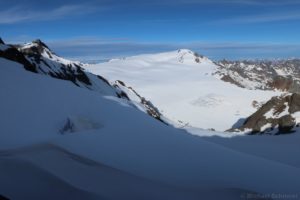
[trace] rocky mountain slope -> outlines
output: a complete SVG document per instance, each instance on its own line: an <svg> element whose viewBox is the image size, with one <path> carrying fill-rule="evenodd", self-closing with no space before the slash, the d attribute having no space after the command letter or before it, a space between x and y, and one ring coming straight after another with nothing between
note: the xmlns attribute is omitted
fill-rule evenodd
<svg viewBox="0 0 300 200"><path fill-rule="evenodd" d="M232 129L231 131L239 131L237 130L248 132L252 134L281 134L290 133L294 131L299 126L300 120L300 94L295 93L293 94L287 94L273 98L261 106L256 112L246 119L242 125L236 129Z"/></svg>
<svg viewBox="0 0 300 200"><path fill-rule="evenodd" d="M43 75L44 75L63 80L69 81L79 87L84 88L98 92L104 95L106 95L127 100L129 104L147 113L151 116L161 121L161 115L155 107L148 101L137 93L131 94L132 101L128 96L117 84L111 84L104 78L100 75L95 75L88 72L83 68L84 64L68 60L58 56L45 44L40 39L23 45L6 45L1 39L0 53L0 57L15 61L23 65L26 70Z"/></svg>
<svg viewBox="0 0 300 200"><path fill-rule="evenodd" d="M300 93L300 59L288 59L286 60L272 60L274 61L266 60L256 61L252 60L246 61L232 61L224 60L217 62L218 68L214 73L219 76L221 80L237 85L239 87L250 89L271 90L277 90L290 92L295 93Z"/></svg>

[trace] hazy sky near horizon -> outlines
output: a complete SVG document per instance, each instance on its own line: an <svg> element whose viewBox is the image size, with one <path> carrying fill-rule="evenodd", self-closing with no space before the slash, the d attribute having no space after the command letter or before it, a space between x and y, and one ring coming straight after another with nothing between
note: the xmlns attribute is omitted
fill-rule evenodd
<svg viewBox="0 0 300 200"><path fill-rule="evenodd" d="M214 59L228 58L233 59L256 58L277 58L300 57L300 0L294 0L154 0L88 0L84 1L74 0L53 0L49 1L37 0L12 0L6 1L0 0L0 35L6 42L21 43L39 38L46 42L54 51L63 56L81 60L96 60L133 55L143 53L150 53L185 48L191 49Z"/></svg>

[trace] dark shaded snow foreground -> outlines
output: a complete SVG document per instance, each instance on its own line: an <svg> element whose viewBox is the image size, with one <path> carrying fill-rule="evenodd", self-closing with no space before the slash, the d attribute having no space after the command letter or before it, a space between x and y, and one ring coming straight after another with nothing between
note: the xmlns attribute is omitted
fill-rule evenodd
<svg viewBox="0 0 300 200"><path fill-rule="evenodd" d="M10 199L137 199L183 199L240 199L242 195L276 194L299 195L300 175L300 163L297 158L300 150L290 143L300 138L295 134L291 139L285 138L280 142L272 140L265 140L265 144L253 142L258 147L262 149L266 145L271 149L275 147L281 149L281 154L288 151L290 156L279 159L270 151L262 156L263 152L256 152L250 148L246 150L236 147L243 144L240 140L227 140L237 142L226 144L191 135L185 132L166 125L142 112L128 100L116 97L115 90L100 90L101 87L108 87L107 83L99 82L98 90L86 89L78 86L83 82L77 82L77 87L73 82L55 79L50 76L45 76L25 70L23 64L1 56L0 61L1 70L0 77L1 92L0 117L0 194ZM71 120L75 128L61 135L61 130L64 126L67 119ZM2 44L0 48L1 55L10 47ZM247 138L259 138L244 136L245 142L252 143Z"/></svg>

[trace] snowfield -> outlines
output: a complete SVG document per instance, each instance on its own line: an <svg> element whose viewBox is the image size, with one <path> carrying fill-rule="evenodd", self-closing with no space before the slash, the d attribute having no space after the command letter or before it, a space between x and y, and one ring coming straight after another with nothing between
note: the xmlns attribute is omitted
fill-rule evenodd
<svg viewBox="0 0 300 200"><path fill-rule="evenodd" d="M108 62L92 65L86 65L85 68L93 73L103 75L111 81L121 80L125 82L128 86L132 86L135 90L143 96L147 97L153 104L159 108L161 113L167 118L177 127L185 127L189 130L196 128L210 129L214 129L218 131L224 131L230 129L239 119L248 117L257 110L251 105L254 100L258 102L264 102L268 100L273 96L280 94L280 92L255 90L251 90L240 88L235 85L219 80L218 75L212 75L219 67L206 57L200 56L189 50L181 49L181 50L163 53L134 56L122 59L115 59Z"/></svg>
<svg viewBox="0 0 300 200"><path fill-rule="evenodd" d="M0 123L0 195L13 199L137 199L175 199L185 200L192 199L238 199L248 194L287 194L292 199L299 195L300 175L299 144L300 134L296 134L277 137L243 136L231 138L201 137L188 134L183 130L168 126L138 110L125 101L93 91L77 87L73 83L25 71L20 64L0 58L1 71L0 76L0 108L1 112ZM214 66L209 60L203 59L200 64L193 64L191 55L187 54L171 62L175 52L171 52L169 58L162 56L154 60L162 67L153 67L153 56L147 56L137 63L135 57L128 60L132 65L118 64L124 61L111 61L110 67L104 68L105 64L93 66L98 73L103 73L113 80L118 79L116 71L112 66L117 66L124 79L137 88L157 105L161 105L167 117L188 121L191 125L200 127L206 123L207 128L214 127L220 129L224 129L245 113L252 110L249 97L261 100L275 93L262 93L258 91L246 91L222 82L209 75ZM199 135L210 135L210 131L197 129ZM237 110L230 110L236 106L240 102ZM124 67L137 68L131 71ZM60 131L68 126L68 131ZM239 110L239 116L233 115ZM210 118L215 121L208 124ZM170 73L165 73L168 67ZM229 94L237 98L230 98Z"/></svg>

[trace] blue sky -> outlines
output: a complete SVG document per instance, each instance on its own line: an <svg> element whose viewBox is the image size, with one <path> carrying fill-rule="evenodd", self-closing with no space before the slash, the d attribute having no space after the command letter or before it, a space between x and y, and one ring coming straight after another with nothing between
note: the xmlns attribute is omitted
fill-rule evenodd
<svg viewBox="0 0 300 200"><path fill-rule="evenodd" d="M88 0L84 1L74 0L53 0L49 1L37 0L11 0L7 1L0 1L0 35L6 42L21 43L39 38L46 42L58 54L70 58L82 60L98 60L144 53L148 53L172 50L180 48L188 48L214 59L281 58L300 57L300 0L294 0L154 0Z"/></svg>

